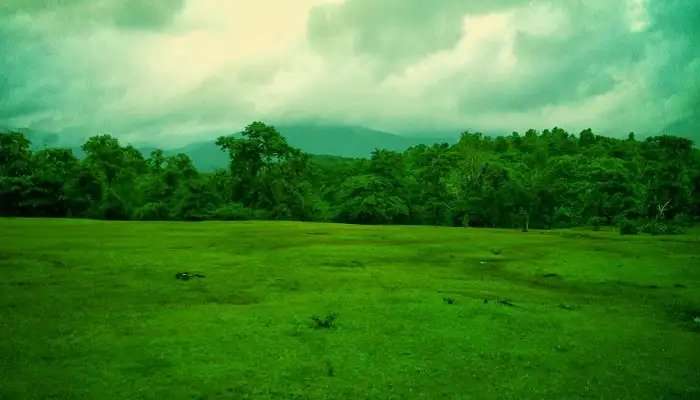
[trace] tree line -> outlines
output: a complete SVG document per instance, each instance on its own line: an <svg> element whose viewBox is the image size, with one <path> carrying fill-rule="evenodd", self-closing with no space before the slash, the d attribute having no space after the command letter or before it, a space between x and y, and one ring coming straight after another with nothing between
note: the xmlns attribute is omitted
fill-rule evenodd
<svg viewBox="0 0 700 400"><path fill-rule="evenodd" d="M83 217L105 219L163 220L204 220L283 219L375 224L423 224L457 226L546 228L640 224L664 229L697 220L700 216L700 153L689 139L665 135L636 140L632 133L625 140L595 135L589 128L575 135L558 128L493 137L470 131L464 132L456 144L417 145L400 152L376 149L368 160L310 155L290 146L274 127L255 121L239 134L219 137L216 144L230 155L230 168L209 173L198 172L187 154L168 156L156 149L146 157L133 146L120 144L117 138L109 135L92 136L82 146L85 156L79 160L70 149L50 148L32 151L30 142L19 132L0 133L0 215L8 216Z"/></svg>

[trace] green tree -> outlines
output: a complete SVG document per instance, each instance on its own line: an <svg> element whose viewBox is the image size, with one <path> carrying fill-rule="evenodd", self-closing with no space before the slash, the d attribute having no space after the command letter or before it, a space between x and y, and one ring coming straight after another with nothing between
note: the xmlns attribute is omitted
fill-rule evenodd
<svg viewBox="0 0 700 400"><path fill-rule="evenodd" d="M307 155L289 145L276 129L261 122L254 122L246 127L239 137L233 136L218 137L217 145L230 154L231 201L242 203L245 207L270 210L274 218L303 218L307 216L308 206L307 202L309 185L305 178L307 173L309 161Z"/></svg>

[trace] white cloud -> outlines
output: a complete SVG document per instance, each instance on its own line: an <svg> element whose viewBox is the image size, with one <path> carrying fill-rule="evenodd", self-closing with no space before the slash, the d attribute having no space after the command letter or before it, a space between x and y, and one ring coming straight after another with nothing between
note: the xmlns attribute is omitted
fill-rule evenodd
<svg viewBox="0 0 700 400"><path fill-rule="evenodd" d="M626 17L629 28L631 32L640 32L646 30L650 23L647 6L648 6L648 0L627 0Z"/></svg>

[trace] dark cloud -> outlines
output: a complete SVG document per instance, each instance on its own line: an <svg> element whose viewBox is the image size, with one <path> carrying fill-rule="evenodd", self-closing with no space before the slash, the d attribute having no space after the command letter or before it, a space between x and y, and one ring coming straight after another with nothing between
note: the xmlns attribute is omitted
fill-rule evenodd
<svg viewBox="0 0 700 400"><path fill-rule="evenodd" d="M437 2L418 0L351 0L338 4L329 4L315 8L311 13L308 21L309 41L311 46L323 54L344 57L355 55L366 56L378 59L382 65L394 68L410 63L437 51L452 48L462 37L462 19L466 13L480 13L502 9L523 2L518 0L467 1L461 0L444 0Z"/></svg>
<svg viewBox="0 0 700 400"><path fill-rule="evenodd" d="M280 122L306 120L359 124L405 132L474 129L497 132L560 125L575 131L589 126L603 134L622 135L631 130L643 135L667 132L700 139L700 2L693 0L630 0L494 1L351 0L311 8L297 46L277 53L253 45L255 35L216 37L226 24L245 23L232 15L214 20L208 32L207 15L185 0L3 0L0 9L0 126L18 126L57 131L76 136L108 131L139 141L163 141L172 136L194 138L237 129L248 120L266 118ZM176 56L183 42L193 56ZM199 69L225 54L217 67ZM243 47L227 47L229 39L248 44ZM187 10L196 23L181 22ZM195 50L201 39L203 52Z"/></svg>

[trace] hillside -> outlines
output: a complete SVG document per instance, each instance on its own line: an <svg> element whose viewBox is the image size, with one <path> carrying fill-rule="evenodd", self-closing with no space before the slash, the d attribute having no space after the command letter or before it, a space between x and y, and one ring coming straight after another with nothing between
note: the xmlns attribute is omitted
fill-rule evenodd
<svg viewBox="0 0 700 400"><path fill-rule="evenodd" d="M361 158L368 157L372 151L378 148L398 151L402 151L411 146L419 144L430 144L438 142L454 143L457 139L457 135L453 138L423 138L407 137L362 127L352 126L295 125L293 125L295 126L277 126L278 131L284 136L291 145L311 154ZM179 148L168 150L168 154L184 153L190 156L197 168L206 171L225 167L228 162L228 156L215 143L215 137L208 141L193 143Z"/></svg>
<svg viewBox="0 0 700 400"><path fill-rule="evenodd" d="M309 125L284 125L278 127L279 132L286 137L291 145L311 154L361 158L368 157L376 148L401 151L413 145L439 143L443 142L454 143L459 139L457 134L452 137L409 137L383 131L358 126L326 125L307 124ZM180 153L187 154L200 171L209 171L226 167L228 163L228 155L222 151L215 143L217 134L213 133L208 140L196 142L180 147L167 149L165 153L169 155ZM32 130L24 128L0 128L0 132L12 130L22 132L32 143L33 149L64 146L70 147L78 158L85 156L78 142L64 142L56 133ZM137 147L147 157L155 147L147 145Z"/></svg>

